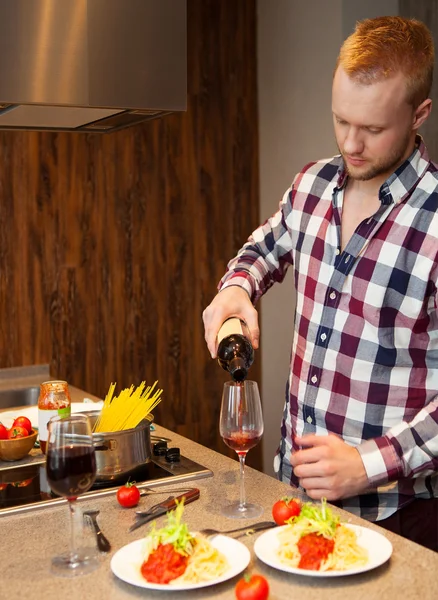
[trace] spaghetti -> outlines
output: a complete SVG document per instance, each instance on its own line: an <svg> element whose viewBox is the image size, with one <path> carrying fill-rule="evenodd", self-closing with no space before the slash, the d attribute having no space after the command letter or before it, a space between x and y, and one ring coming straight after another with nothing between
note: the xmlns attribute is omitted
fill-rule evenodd
<svg viewBox="0 0 438 600"><path fill-rule="evenodd" d="M281 562L291 567L325 571L347 571L356 567L364 566L368 560L368 552L357 543L356 533L346 525L339 523L339 518L335 517L323 501L321 509L315 505L308 503L303 505L300 515L291 519L278 533L279 546L277 554Z"/></svg>
<svg viewBox="0 0 438 600"><path fill-rule="evenodd" d="M172 581L176 583L183 581L189 583L195 583L213 580L220 577L228 570L229 566L228 562L225 556L210 543L207 538L197 535L194 541L194 548L193 553L189 558L185 572L178 578Z"/></svg>
<svg viewBox="0 0 438 600"><path fill-rule="evenodd" d="M181 502L175 510L167 514L167 524L157 531L154 524L150 533L146 538L145 553L145 559L140 568L142 576L148 581L170 585L182 582L193 584L217 579L229 569L229 565L225 556L210 543L208 539L199 534L195 536L190 533L187 525L182 520L184 506Z"/></svg>
<svg viewBox="0 0 438 600"><path fill-rule="evenodd" d="M123 389L118 396L113 397L116 384L112 383L105 398L103 406L93 428L93 432L114 432L134 428L144 419L152 420L152 411L161 400L162 389L155 389L158 382L157 380L152 386L145 387L147 383L143 381L137 388L133 386Z"/></svg>

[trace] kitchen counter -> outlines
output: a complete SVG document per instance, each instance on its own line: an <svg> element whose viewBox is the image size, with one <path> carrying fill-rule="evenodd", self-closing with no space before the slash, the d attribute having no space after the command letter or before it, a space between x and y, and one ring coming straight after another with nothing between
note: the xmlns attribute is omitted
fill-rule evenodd
<svg viewBox="0 0 438 600"><path fill-rule="evenodd" d="M118 504L114 495L80 501L80 508L100 508L99 523L112 545L111 553L100 556L101 566L93 573L73 579L52 576L49 570L51 557L67 549L69 538L68 510L66 506L44 509L0 518L1 536L0 566L1 572L0 597L13 600L27 596L49 600L80 598L87 600L125 600L137 598L179 598L183 600L202 598L229 599L234 598L234 587L238 577L219 585L185 592L162 592L136 588L117 579L110 570L110 558L121 546L145 536L148 525L129 534L128 529L134 518L134 509L123 509ZM355 517L344 511L335 509L345 520L372 528L384 534L393 544L393 555L388 563L372 571L358 575L330 578L298 576L278 571L263 564L253 553L254 540L263 533L238 538L251 550L251 561L247 571L260 573L267 577L270 585L270 599L329 600L412 599L436 599L438 592L438 554ZM197 480L188 484L200 488L200 499L186 506L185 518L192 531L208 526L226 529L238 526L243 522L222 517L220 511L223 504L238 498L239 491L239 466L237 462L158 426L157 433L172 438L172 444L180 447L184 455L212 470L214 477ZM251 468L246 468L246 485L248 500L263 504L265 512L259 519L248 521L248 525L259 520L271 520L270 508L275 501L291 491L288 486ZM157 501L157 497L153 495L141 499L141 507L145 509ZM90 395L72 388L72 400L79 401Z"/></svg>

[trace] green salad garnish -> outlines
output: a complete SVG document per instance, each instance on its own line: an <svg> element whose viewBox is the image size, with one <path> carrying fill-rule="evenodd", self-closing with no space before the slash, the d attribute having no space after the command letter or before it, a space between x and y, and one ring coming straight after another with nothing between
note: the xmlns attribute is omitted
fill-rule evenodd
<svg viewBox="0 0 438 600"><path fill-rule="evenodd" d="M193 553L195 541L195 537L190 534L187 524L182 522L182 518L184 510L184 502L178 502L175 509L167 513L167 524L157 530L156 523L154 522L148 535L149 541L154 550L161 544L172 544L175 550L182 555L187 556Z"/></svg>
<svg viewBox="0 0 438 600"><path fill-rule="evenodd" d="M327 506L325 497L321 501L321 506L308 502L302 504L300 514L287 520L288 525L293 525L294 531L299 533L300 537L310 533L316 533L330 539L334 537L337 527L340 522L339 516L334 515L331 509Z"/></svg>

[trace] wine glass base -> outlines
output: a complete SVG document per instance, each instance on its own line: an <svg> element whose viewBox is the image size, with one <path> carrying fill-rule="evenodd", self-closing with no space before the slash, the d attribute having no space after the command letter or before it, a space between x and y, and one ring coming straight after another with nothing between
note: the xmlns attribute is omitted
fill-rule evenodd
<svg viewBox="0 0 438 600"><path fill-rule="evenodd" d="M249 503L245 503L242 507L239 502L235 502L222 508L221 513L223 516L236 519L248 519L260 517L264 510L264 509L261 505Z"/></svg>
<svg viewBox="0 0 438 600"><path fill-rule="evenodd" d="M100 564L96 552L91 552L87 549L82 549L73 554L69 552L59 556L53 557L51 565L51 573L65 577L74 577L87 574L98 568Z"/></svg>

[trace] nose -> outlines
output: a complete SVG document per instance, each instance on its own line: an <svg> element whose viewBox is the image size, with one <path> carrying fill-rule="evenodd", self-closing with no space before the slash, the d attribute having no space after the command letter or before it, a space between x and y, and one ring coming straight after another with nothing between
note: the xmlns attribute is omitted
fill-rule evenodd
<svg viewBox="0 0 438 600"><path fill-rule="evenodd" d="M349 127L346 137L345 137L343 146L344 148L344 152L349 155L359 155L363 152L364 146L359 129L354 127Z"/></svg>

